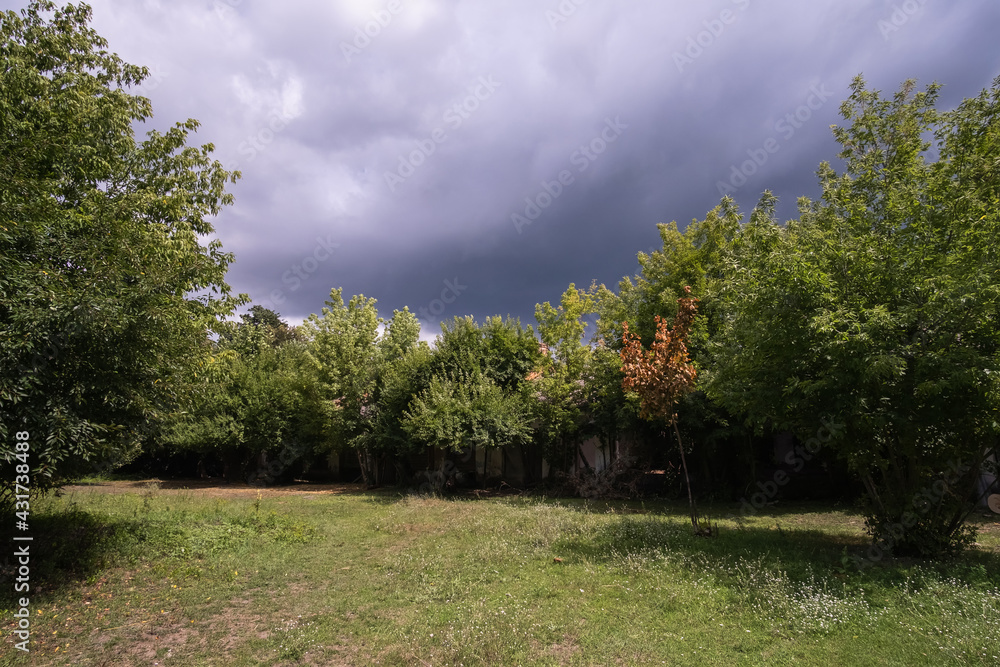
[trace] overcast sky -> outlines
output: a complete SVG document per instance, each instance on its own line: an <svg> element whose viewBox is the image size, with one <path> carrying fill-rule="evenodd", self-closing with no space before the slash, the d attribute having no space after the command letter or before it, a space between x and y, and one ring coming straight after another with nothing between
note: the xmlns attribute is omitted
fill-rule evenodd
<svg viewBox="0 0 1000 667"><path fill-rule="evenodd" d="M424 319L425 336L434 336L439 321L457 315L511 314L532 325L535 303L556 300L571 281L583 288L595 280L611 286L637 270L635 254L660 245L655 223L703 218L728 189L747 213L765 188L779 196L781 218L793 217L796 197L817 194L815 168L838 152L830 131L853 76L863 72L871 87L893 93L906 78L943 84L942 107L949 108L986 87L1000 74L1000 3L990 0L715 0L711 2L560 0L453 1L439 0L93 0L94 26L120 56L153 72L139 92L152 100L158 130L190 117L203 123L193 143L214 143L219 160L244 174L231 189L237 201L215 220L218 237L237 258L228 275L231 286L295 324L321 308L332 287L376 298L383 317L406 305ZM27 4L0 1L5 10Z"/></svg>

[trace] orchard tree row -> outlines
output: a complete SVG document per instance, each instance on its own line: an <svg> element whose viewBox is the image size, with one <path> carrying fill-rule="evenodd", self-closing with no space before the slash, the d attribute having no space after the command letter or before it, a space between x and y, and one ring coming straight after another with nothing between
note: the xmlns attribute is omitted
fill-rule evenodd
<svg viewBox="0 0 1000 667"><path fill-rule="evenodd" d="M230 322L247 297L232 294L224 276L233 257L213 240L211 218L233 201L225 186L240 177L211 158L213 146L189 146L194 119L137 140L132 128L153 115L149 100L128 92L150 74L106 51L106 42L89 27L90 8L40 1L0 17L0 463L5 508L11 509L15 478L35 493L163 451L218 459L230 475L278 480L298 461L351 451L366 481L376 485L389 469L405 480L408 460L420 452L537 447L557 471L578 467L580 442L596 436L608 447L631 440L639 468L662 467L681 452L701 493L720 487L738 491L754 479L756 436L785 431L808 443L824 432L821 455L841 462L866 490L869 531L903 553L941 554L960 548L972 538L965 522L980 467L1000 436L1000 80L952 110L937 110L937 85L919 91L910 81L888 98L856 79L841 109L839 171L825 161L818 169L821 198L800 200L797 219L776 221L774 196L766 192L746 219L729 198L686 229L661 224L662 250L639 256L641 271L612 288L569 286L558 304L536 306L537 329L501 317L449 321L433 347L419 341L418 320L405 308L383 322L372 299L332 291L324 308L295 329L261 306ZM586 317L595 315L596 335L584 339ZM675 327L679 307L692 318Z"/></svg>

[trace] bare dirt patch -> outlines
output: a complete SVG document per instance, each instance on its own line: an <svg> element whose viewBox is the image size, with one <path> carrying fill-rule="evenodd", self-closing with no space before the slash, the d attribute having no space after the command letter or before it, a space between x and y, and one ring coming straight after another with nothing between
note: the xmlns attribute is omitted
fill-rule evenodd
<svg viewBox="0 0 1000 667"><path fill-rule="evenodd" d="M560 641L550 645L541 652L544 655L552 657L559 664L567 664L579 656L582 650L577 637L569 635L563 635Z"/></svg>

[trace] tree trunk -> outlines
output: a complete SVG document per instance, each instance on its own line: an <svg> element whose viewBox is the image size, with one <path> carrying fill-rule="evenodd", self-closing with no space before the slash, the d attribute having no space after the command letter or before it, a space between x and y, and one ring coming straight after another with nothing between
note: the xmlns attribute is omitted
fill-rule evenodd
<svg viewBox="0 0 1000 667"><path fill-rule="evenodd" d="M360 447L355 449L356 450L361 471L363 481L366 487L371 488L372 486L368 472L368 469Z"/></svg>
<svg viewBox="0 0 1000 667"><path fill-rule="evenodd" d="M575 447L576 454L583 465L584 470L589 473L593 473L594 469L590 465L585 456L582 450L582 443L578 443Z"/></svg>
<svg viewBox="0 0 1000 667"><path fill-rule="evenodd" d="M520 456L522 465L523 477L523 486L528 487L533 479L533 475L529 468L529 464L528 457L523 444L519 444L518 449Z"/></svg>
<svg viewBox="0 0 1000 667"><path fill-rule="evenodd" d="M686 459L680 433L675 421L673 426L678 442L681 457L682 467L684 472L689 501L692 524L696 532L699 530L698 521L698 515L695 503L693 497L688 469L686 463Z"/></svg>

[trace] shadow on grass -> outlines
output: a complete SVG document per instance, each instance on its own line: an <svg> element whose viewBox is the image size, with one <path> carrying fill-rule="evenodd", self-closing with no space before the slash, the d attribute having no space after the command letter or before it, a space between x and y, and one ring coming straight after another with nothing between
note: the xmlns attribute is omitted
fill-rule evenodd
<svg viewBox="0 0 1000 667"><path fill-rule="evenodd" d="M156 560L202 561L223 554L252 548L263 540L291 545L311 540L316 532L312 524L293 513L262 512L254 503L241 503L221 511L209 507L203 512L154 508L149 501L159 491L149 490L144 496L142 508L133 507L133 516L110 516L102 512L82 509L73 501L67 506L39 511L30 516L30 542L13 541L10 534L0 535L4 543L15 547L0 553L0 608L10 608L18 597L32 597L78 586L80 582L92 583L103 571L118 567L128 567ZM29 591L15 591L20 564L14 550L26 544L29 552ZM15 526L11 519L3 526Z"/></svg>
<svg viewBox="0 0 1000 667"><path fill-rule="evenodd" d="M782 570L794 581L805 581L814 576L834 576L842 580L855 582L878 581L885 584L903 582L915 566L937 572L944 577L953 577L967 584L1000 587L1000 554L993 550L971 550L954 559L941 561L883 556L873 559L868 557L870 542L864 534L852 535L816 529L781 526L781 517L803 516L802 507L759 517L771 523L724 527L716 537L696 537L686 516L686 506L681 511L675 505L672 512L622 513L617 519L589 529L585 534L562 537L553 544L553 549L562 555L610 565L632 558L643 559L658 553L672 554L686 567L724 572L739 558L760 562L769 569ZM831 511L828 505L825 510L817 507L813 510L818 514L827 514ZM864 559L860 568L857 558Z"/></svg>
<svg viewBox="0 0 1000 667"><path fill-rule="evenodd" d="M153 541L162 542L164 536L142 519L109 519L74 508L61 512L36 514L32 516L30 526L31 542L13 542L8 536L4 543L16 545L0 557L0 607L11 608L15 600L23 596L33 597L45 592L55 591L91 577L110 566L138 561ZM29 591L15 592L15 579L18 575L19 560L12 553L24 545L29 545Z"/></svg>

